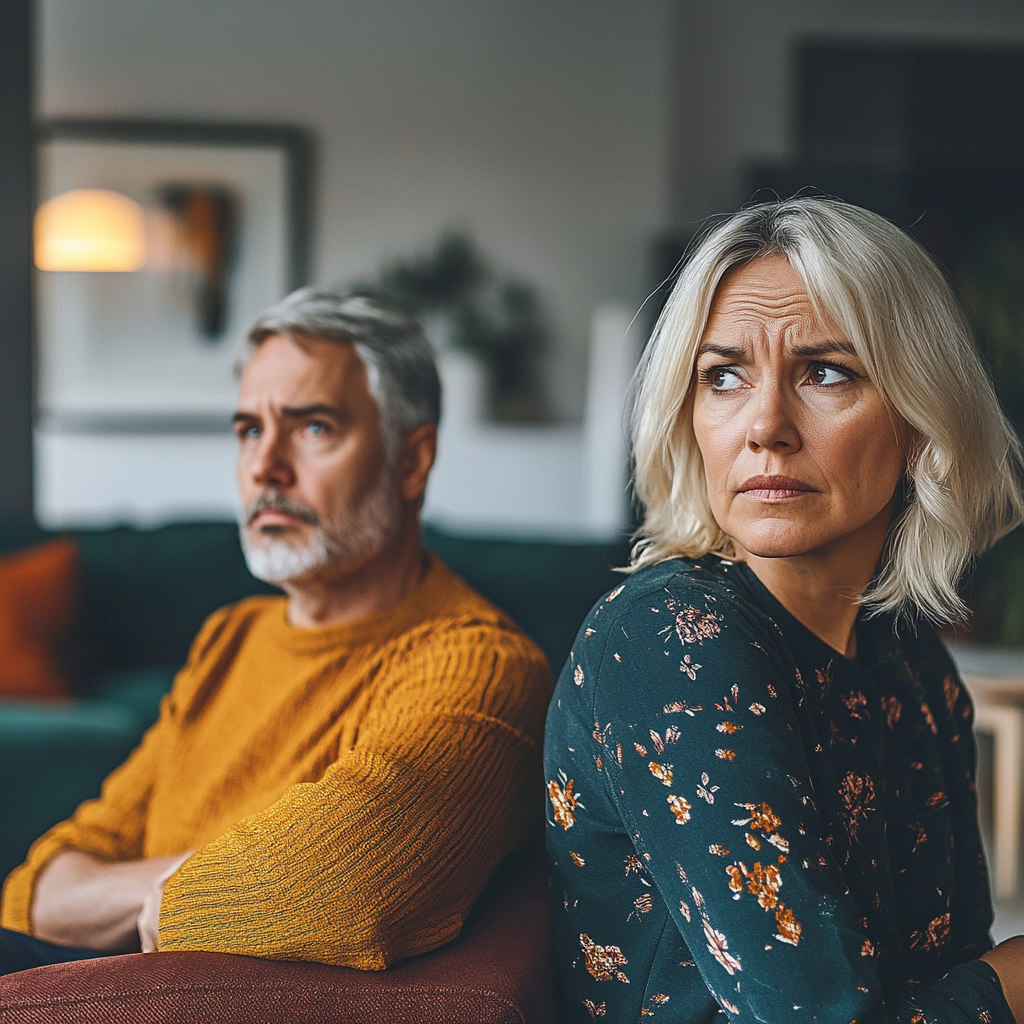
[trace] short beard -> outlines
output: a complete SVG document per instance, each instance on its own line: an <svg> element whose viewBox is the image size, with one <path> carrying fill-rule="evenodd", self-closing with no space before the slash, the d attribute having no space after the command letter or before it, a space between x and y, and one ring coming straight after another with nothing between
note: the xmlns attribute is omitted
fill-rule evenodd
<svg viewBox="0 0 1024 1024"><path fill-rule="evenodd" d="M278 586L329 577L362 564L379 551L396 532L400 516L400 506L389 471L385 470L373 490L354 511L342 511L331 521L325 523L310 506L295 501L276 490L265 491L246 506L241 515L240 540L249 571L256 578ZM260 534L252 537L250 525L259 513L268 510L282 511L313 527L308 540L301 548L273 535Z"/></svg>

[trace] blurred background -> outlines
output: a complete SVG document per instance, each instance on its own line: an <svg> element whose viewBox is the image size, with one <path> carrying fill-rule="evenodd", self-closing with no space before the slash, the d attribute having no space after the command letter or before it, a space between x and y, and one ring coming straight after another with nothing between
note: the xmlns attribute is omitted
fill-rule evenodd
<svg viewBox="0 0 1024 1024"><path fill-rule="evenodd" d="M446 420L424 515L436 529L454 536L603 544L581 610L602 588L630 523L624 419L628 378L678 261L704 219L754 199L817 189L875 209L913 232L939 257L968 310L1010 416L1024 426L1024 7L1019 0L519 0L162 0L3 0L0 20L0 517L56 531L79 530L87 570L91 531L203 521L227 524L235 515L232 352L255 313L299 284L352 288L402 304L421 317L438 351L446 388ZM1012 536L980 564L970 594L975 642L1024 647L1024 543ZM1001 745L1015 751L1013 879L1019 862L1021 746L1020 731ZM178 647L136 659L176 664L196 624L185 616ZM556 664L583 612L565 604L566 634L550 642ZM144 563L115 529L124 572ZM93 568L116 593L106 547ZM44 535L5 533L4 550ZM1024 677L1018 656L995 674ZM522 591L522 615L528 616L535 588ZM138 592L152 583L138 568Z"/></svg>
<svg viewBox="0 0 1024 1024"><path fill-rule="evenodd" d="M621 407L625 379L664 292L658 290L702 219L762 195L814 186L873 207L916 230L942 258L988 328L999 365L1017 371L1005 326L1020 321L1020 174L1024 161L1024 13L1016 0L872 2L638 0L634 3L381 0L373 5L325 0L185 0L144 6L123 0L14 0L6 5L5 120L4 417L0 431L0 501L8 510L31 508L50 527L233 515L232 442L225 427L233 396L231 351L254 312L296 283L360 286L409 300L443 351L450 421L428 503L428 518L464 531L609 536L627 523ZM135 271L37 270L34 305L27 307L26 220L42 201L81 188L107 188L142 204L148 250ZM201 252L194 219L203 202L221 219L220 255Z"/></svg>

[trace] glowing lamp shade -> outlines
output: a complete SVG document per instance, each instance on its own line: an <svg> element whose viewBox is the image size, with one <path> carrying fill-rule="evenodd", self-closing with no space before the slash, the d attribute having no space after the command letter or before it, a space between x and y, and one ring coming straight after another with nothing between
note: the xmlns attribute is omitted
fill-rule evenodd
<svg viewBox="0 0 1024 1024"><path fill-rule="evenodd" d="M139 203L117 192L101 189L73 189L47 200L36 213L34 224L35 265L42 271L136 272L143 266L146 256L144 213Z"/></svg>

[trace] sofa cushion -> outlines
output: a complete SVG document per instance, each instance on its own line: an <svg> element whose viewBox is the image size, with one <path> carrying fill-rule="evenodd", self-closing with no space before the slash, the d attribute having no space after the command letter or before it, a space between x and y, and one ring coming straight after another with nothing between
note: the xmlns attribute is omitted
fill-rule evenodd
<svg viewBox="0 0 1024 1024"><path fill-rule="evenodd" d="M536 850L504 870L478 902L459 937L440 949L379 972L300 962L282 962L216 953L180 952L119 956L32 969L0 979L0 1018L7 1024L61 1024L65 1022L176 1024L185 1021L215 1021L225 1024L422 1024L555 1024L553 960L546 902L546 861L541 850Z"/></svg>
<svg viewBox="0 0 1024 1024"><path fill-rule="evenodd" d="M54 536L41 528L31 519L23 517L4 515L0 515L0 552L9 552L42 542Z"/></svg>
<svg viewBox="0 0 1024 1024"><path fill-rule="evenodd" d="M237 526L230 523L179 523L148 531L125 527L79 533L82 582L82 633L86 648L86 668L112 670L154 665L183 665L192 641L206 617L219 608L253 594L279 592L249 575L240 547Z"/></svg>
<svg viewBox="0 0 1024 1024"><path fill-rule="evenodd" d="M626 541L571 543L548 541L472 538L458 537L427 527L424 532L425 543L472 586L514 618L546 654L555 675L560 671L581 624L599 597L622 582L622 576L612 570L627 563L629 550Z"/></svg>
<svg viewBox="0 0 1024 1024"><path fill-rule="evenodd" d="M68 662L70 643L76 625L78 584L77 543L70 538L57 538L0 556L0 697L49 698L69 697L72 693Z"/></svg>
<svg viewBox="0 0 1024 1024"><path fill-rule="evenodd" d="M8 701L0 702L0 878L4 877L22 861L31 843L54 824L70 815L81 801L97 796L103 779L130 754L145 726L137 714L118 704L91 700L57 704Z"/></svg>
<svg viewBox="0 0 1024 1024"><path fill-rule="evenodd" d="M132 712L138 719L140 732L155 722L159 714L162 697L170 691L177 671L175 666L152 665L146 667L97 672L82 682L80 689L83 696L104 702L117 704Z"/></svg>

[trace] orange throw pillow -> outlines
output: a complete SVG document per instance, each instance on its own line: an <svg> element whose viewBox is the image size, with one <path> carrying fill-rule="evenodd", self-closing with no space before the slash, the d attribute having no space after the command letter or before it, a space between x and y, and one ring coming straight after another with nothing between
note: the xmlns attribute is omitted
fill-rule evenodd
<svg viewBox="0 0 1024 1024"><path fill-rule="evenodd" d="M77 612L77 543L70 538L61 538L0 556L0 698L58 698L72 696L72 690L64 663Z"/></svg>

